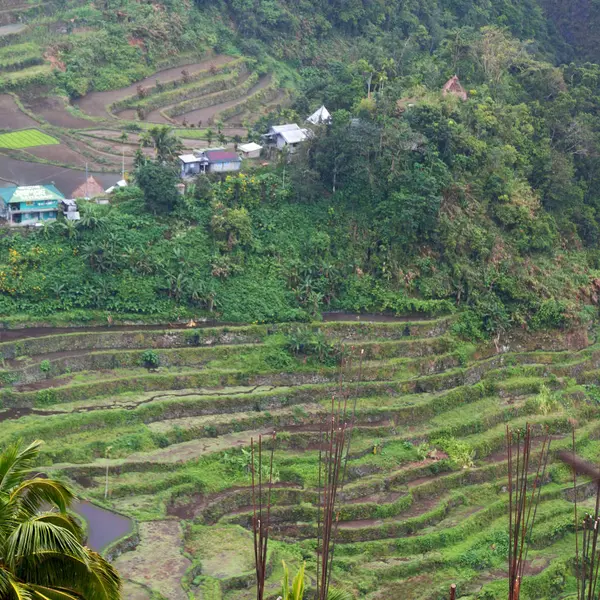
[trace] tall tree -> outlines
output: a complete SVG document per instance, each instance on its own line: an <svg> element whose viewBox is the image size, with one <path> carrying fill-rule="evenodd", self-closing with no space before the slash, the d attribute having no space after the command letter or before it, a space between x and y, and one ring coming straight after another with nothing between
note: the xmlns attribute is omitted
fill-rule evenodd
<svg viewBox="0 0 600 600"><path fill-rule="evenodd" d="M143 146L154 148L157 161L161 163L174 162L183 149L182 142L172 132L171 128L166 125L150 127L147 132L142 135L141 140Z"/></svg>
<svg viewBox="0 0 600 600"><path fill-rule="evenodd" d="M82 531L67 511L74 497L72 492L58 481L31 474L39 453L40 441L35 441L28 446L16 443L5 449L0 456L0 597L7 600L119 600L121 583L117 572L105 559L82 544Z"/></svg>
<svg viewBox="0 0 600 600"><path fill-rule="evenodd" d="M149 161L144 164L139 166L135 172L135 179L138 185L143 192L145 201L148 209L155 213L168 213L172 211L180 197L178 192L176 186L180 181L176 168L171 165L162 163L158 161Z"/></svg>

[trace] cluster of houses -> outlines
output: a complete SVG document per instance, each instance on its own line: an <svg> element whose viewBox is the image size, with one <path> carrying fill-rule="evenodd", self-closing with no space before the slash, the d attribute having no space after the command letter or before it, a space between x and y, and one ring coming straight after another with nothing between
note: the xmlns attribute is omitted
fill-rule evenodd
<svg viewBox="0 0 600 600"><path fill-rule="evenodd" d="M291 154L295 153L299 146L313 135L312 130L307 128L302 128L294 123L271 126L269 131L262 136L263 146L254 142L239 145L236 152L228 151L223 147L198 150L179 156L180 168L180 174L183 179L192 178L200 174L239 171L243 159L259 158L263 149L285 151ZM322 106L306 119L307 123L314 125L328 123L332 118L326 107Z"/></svg>
<svg viewBox="0 0 600 600"><path fill-rule="evenodd" d="M127 186L124 178L105 190L95 178L86 176L86 180L67 198L53 185L15 186L0 188L0 219L4 219L10 226L38 225L56 219L61 212L65 219L75 221L81 218L77 209L77 199L93 199L99 203L108 202L108 196L117 188ZM252 142L239 145L236 152L229 151L222 147L198 150L179 156L181 179L189 179L201 174L239 171L243 159L258 159L265 148L268 152L285 151L291 154L295 153L300 145L312 137L314 131L309 128L302 128L295 123L271 126L268 132L262 135L263 145ZM467 101L467 94L456 75L442 87L443 96L452 95ZM316 126L331 122L331 115L324 105L306 119L308 125ZM398 114L417 103L418 98L403 98L397 101Z"/></svg>

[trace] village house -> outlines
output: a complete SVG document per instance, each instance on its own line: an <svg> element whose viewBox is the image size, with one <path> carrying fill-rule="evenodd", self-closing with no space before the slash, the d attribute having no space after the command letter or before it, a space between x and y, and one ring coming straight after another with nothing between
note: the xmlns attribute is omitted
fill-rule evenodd
<svg viewBox="0 0 600 600"><path fill-rule="evenodd" d="M60 201L64 200L63 194L53 185L35 185L33 186L13 186L0 189L0 216L8 221L9 226L33 225L57 219Z"/></svg>
<svg viewBox="0 0 600 600"><path fill-rule="evenodd" d="M241 152L243 159L259 158L262 148L260 145L252 142L246 144L242 144L238 146L238 151Z"/></svg>
<svg viewBox="0 0 600 600"><path fill-rule="evenodd" d="M295 152L298 146L309 138L311 133L309 130L300 128L297 124L284 124L286 125L272 126L267 134L262 136L269 145L276 146L278 150L288 149L290 153Z"/></svg>
<svg viewBox="0 0 600 600"><path fill-rule="evenodd" d="M179 155L180 167L180 174L182 178L189 178L194 177L199 174L210 173L221 173L226 172L239 171L241 167L241 159L237 153L226 150L222 148L217 148L213 149L198 150L191 154Z"/></svg>

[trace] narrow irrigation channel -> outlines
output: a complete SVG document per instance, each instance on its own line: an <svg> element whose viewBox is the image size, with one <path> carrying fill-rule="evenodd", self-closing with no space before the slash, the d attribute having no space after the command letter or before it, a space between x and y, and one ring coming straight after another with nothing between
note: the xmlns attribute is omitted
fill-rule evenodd
<svg viewBox="0 0 600 600"><path fill-rule="evenodd" d="M0 327L0 342L4 342L29 338L42 337L59 334L78 333L149 331L192 329L219 327L231 327L248 325L245 323L237 323L214 320L208 320L189 323L144 324L81 326L76 325L67 327L45 326L5 328ZM388 314L333 312L322 313L322 322L409 322L417 320L421 321L430 320L429 317L417 314L399 316Z"/></svg>

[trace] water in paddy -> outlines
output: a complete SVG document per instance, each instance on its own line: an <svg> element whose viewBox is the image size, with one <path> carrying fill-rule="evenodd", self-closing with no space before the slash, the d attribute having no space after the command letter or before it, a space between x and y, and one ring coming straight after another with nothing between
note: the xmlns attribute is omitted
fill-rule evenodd
<svg viewBox="0 0 600 600"><path fill-rule="evenodd" d="M86 520L88 527L88 531L87 546L94 550L99 552L105 548L111 543L131 532L133 527L132 521L128 518L105 509L86 501L82 501L73 506L75 512Z"/></svg>

